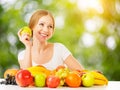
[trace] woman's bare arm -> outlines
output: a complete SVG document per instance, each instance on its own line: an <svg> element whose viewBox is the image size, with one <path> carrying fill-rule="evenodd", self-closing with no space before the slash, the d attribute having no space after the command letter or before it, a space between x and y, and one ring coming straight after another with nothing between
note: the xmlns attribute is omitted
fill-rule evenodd
<svg viewBox="0 0 120 90"><path fill-rule="evenodd" d="M64 62L65 62L65 63L68 67L69 68L72 70L84 70L83 66L71 55L69 55Z"/></svg>
<svg viewBox="0 0 120 90"><path fill-rule="evenodd" d="M20 35L21 30L19 30L18 33L19 40L24 44L26 48L25 51L24 55L22 56L24 56L23 59L24 60L18 60L20 65L21 70L22 69L25 69L32 66L32 62L31 59L32 59L31 55L32 41L30 39L31 37L27 34L26 33L22 35Z"/></svg>
<svg viewBox="0 0 120 90"><path fill-rule="evenodd" d="M31 47L27 48L26 47L24 56L23 60L18 60L20 65L21 70L22 69L25 69L32 66L31 53L31 48L29 48Z"/></svg>

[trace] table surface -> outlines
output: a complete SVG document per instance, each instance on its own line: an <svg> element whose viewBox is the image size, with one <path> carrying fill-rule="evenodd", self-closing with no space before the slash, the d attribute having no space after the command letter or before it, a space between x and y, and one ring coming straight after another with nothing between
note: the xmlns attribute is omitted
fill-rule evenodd
<svg viewBox="0 0 120 90"><path fill-rule="evenodd" d="M99 86L85 87L74 88L66 87L62 87L54 88L42 87L44 88L36 87L22 87L15 85L5 85L1 84L3 85L0 84L0 90L120 90L120 81L110 81L109 80L108 85L104 86ZM0 81L2 80L1 78Z"/></svg>

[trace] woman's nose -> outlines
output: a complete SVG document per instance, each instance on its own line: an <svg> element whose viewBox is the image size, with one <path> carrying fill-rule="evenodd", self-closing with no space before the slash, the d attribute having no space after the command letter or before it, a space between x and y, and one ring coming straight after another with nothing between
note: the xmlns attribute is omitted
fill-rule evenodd
<svg viewBox="0 0 120 90"><path fill-rule="evenodd" d="M43 31L48 32L49 30L47 26L44 26Z"/></svg>

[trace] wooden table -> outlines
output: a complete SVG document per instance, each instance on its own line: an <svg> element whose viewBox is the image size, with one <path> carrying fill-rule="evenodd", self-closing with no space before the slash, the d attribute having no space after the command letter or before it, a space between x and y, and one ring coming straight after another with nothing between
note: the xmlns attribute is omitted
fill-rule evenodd
<svg viewBox="0 0 120 90"><path fill-rule="evenodd" d="M120 90L120 81L109 81L108 85L106 86L99 86L87 87L89 88L85 87L73 88L67 87L63 87L53 88L43 87L45 88L35 87L20 87L16 85L0 85L0 90ZM1 82L1 78L0 80Z"/></svg>

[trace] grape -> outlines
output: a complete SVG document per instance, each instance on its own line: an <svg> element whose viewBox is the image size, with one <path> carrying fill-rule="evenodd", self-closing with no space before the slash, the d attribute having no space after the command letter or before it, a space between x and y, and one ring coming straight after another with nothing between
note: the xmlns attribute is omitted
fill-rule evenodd
<svg viewBox="0 0 120 90"><path fill-rule="evenodd" d="M57 76L60 78L64 78L68 75L69 71L69 69L67 68L61 68L63 69L59 69L56 73L56 77Z"/></svg>
<svg viewBox="0 0 120 90"><path fill-rule="evenodd" d="M11 85L18 85L16 83L15 76L12 76L8 74L7 75L4 81L1 81L0 84Z"/></svg>
<svg viewBox="0 0 120 90"><path fill-rule="evenodd" d="M63 86L65 82L64 78L63 80L62 78L60 81L60 86Z"/></svg>
<svg viewBox="0 0 120 90"><path fill-rule="evenodd" d="M60 78L60 86L66 85L65 84L65 79L69 73L70 72L68 68L62 68L60 69L54 74Z"/></svg>

